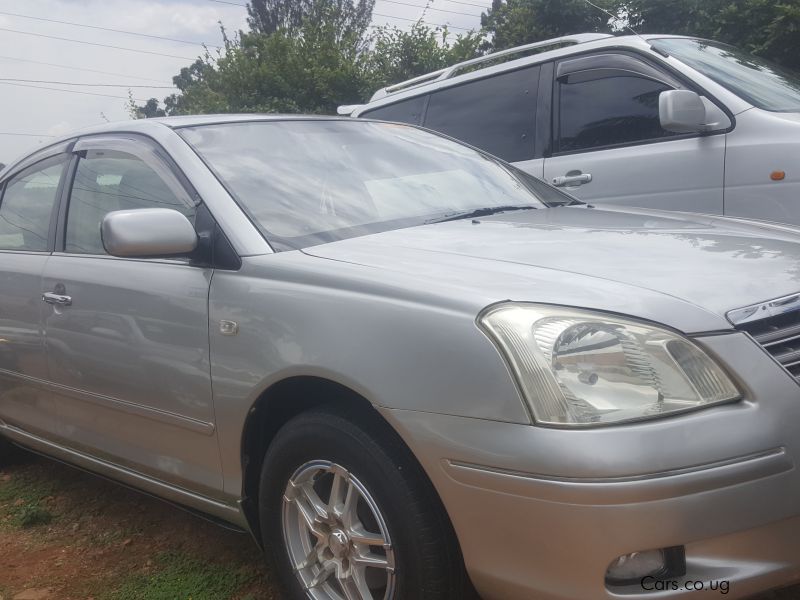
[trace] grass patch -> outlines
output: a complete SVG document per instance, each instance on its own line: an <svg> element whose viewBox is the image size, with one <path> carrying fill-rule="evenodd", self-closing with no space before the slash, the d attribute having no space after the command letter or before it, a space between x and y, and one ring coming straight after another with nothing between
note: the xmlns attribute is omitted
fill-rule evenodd
<svg viewBox="0 0 800 600"><path fill-rule="evenodd" d="M14 520L16 524L23 528L27 528L50 523L54 516L46 509L37 504L21 505L14 516Z"/></svg>
<svg viewBox="0 0 800 600"><path fill-rule="evenodd" d="M135 574L127 576L118 587L105 595L102 600L223 600L234 597L244 586L252 581L253 575L245 569L209 563L176 552L162 554L156 560L156 572L148 574Z"/></svg>
<svg viewBox="0 0 800 600"><path fill-rule="evenodd" d="M0 525L7 524L18 527L26 528L48 523L53 520L53 515L46 509L45 500L54 494L55 484L50 481L43 481L24 469L16 474L8 480L0 479Z"/></svg>

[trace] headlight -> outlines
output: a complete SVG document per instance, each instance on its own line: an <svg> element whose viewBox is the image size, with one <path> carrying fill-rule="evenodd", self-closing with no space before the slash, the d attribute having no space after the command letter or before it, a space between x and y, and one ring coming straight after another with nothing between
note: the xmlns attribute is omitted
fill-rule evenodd
<svg viewBox="0 0 800 600"><path fill-rule="evenodd" d="M510 303L491 308L479 317L479 323L506 358L537 423L564 426L587 426L653 418L740 398L738 390L721 368L700 348L690 340L666 329L612 315L545 305Z"/></svg>

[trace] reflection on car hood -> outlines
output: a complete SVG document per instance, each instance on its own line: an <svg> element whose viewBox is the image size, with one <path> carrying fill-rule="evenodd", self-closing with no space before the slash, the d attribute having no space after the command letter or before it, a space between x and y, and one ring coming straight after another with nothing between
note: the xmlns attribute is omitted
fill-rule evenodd
<svg viewBox="0 0 800 600"><path fill-rule="evenodd" d="M606 206L597 209L581 206L507 213L476 220L464 220L391 231L308 248L306 254L378 268L388 276L391 272L415 275L440 285L448 280L494 300L508 299L559 303L620 311L695 331L725 327L724 314L731 309L800 291L800 228L698 215ZM703 328L702 319L673 314L685 308L715 316Z"/></svg>

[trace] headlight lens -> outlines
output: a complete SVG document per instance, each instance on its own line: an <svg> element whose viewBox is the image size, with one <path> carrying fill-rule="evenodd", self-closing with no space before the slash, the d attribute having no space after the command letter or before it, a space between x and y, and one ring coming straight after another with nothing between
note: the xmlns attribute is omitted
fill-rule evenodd
<svg viewBox="0 0 800 600"><path fill-rule="evenodd" d="M721 368L700 348L689 340L666 329L611 315L554 306L514 303L494 307L479 317L479 323L505 356L532 411L537 423L566 426L587 426L653 418L740 398L738 390Z"/></svg>

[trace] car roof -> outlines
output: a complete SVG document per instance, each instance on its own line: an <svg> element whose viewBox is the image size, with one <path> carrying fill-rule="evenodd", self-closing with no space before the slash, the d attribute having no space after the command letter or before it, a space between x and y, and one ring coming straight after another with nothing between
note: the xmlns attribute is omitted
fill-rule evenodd
<svg viewBox="0 0 800 600"><path fill-rule="evenodd" d="M346 117L320 115L292 114L241 113L234 114L189 115L109 122L79 129L54 139L43 145L29 150L8 163L0 172L0 178L37 155L47 153L49 149L60 146L82 137L92 135L132 133L155 137L169 129L177 129L185 127L231 123L305 120L314 121L354 121Z"/></svg>
<svg viewBox="0 0 800 600"><path fill-rule="evenodd" d="M615 36L606 34L596 34L587 33L561 37L508 49L459 63L443 69L383 88L377 90L365 104L340 106L340 114L358 117L362 112L428 93L438 89L454 86L464 82L550 61L589 51L611 48L650 50L650 41L663 38L686 38L692 36L684 36L661 34L632 34ZM493 57L512 56L517 52L539 47L543 50L534 54L506 60L498 64L493 64ZM459 73L461 67L479 65L486 62L486 66ZM561 42L569 44L561 46Z"/></svg>

